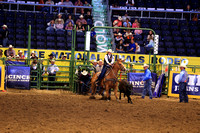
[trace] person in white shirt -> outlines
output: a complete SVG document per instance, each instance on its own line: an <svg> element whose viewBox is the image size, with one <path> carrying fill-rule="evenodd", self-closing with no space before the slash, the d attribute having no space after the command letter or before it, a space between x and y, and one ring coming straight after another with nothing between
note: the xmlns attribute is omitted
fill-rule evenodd
<svg viewBox="0 0 200 133"><path fill-rule="evenodd" d="M103 79L104 76L108 68L110 68L113 64L115 60L114 55L113 57L112 52L113 52L110 48L107 52L107 53L104 58L104 65L102 70L101 73L96 81L96 83L100 83L101 79Z"/></svg>
<svg viewBox="0 0 200 133"><path fill-rule="evenodd" d="M49 65L47 69L48 79L49 81L53 81L54 82L56 78L56 72L60 70L59 69L57 65L55 64L55 60L51 60L51 64ZM50 83L47 85L53 86L56 84L54 83Z"/></svg>
<svg viewBox="0 0 200 133"><path fill-rule="evenodd" d="M127 0L126 2L126 6L130 7L133 6L134 6L134 0Z"/></svg>

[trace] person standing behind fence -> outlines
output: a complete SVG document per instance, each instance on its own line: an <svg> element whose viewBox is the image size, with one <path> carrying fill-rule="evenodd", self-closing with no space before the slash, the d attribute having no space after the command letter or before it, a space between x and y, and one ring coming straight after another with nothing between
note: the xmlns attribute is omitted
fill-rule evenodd
<svg viewBox="0 0 200 133"><path fill-rule="evenodd" d="M48 77L48 81L50 81L54 82L56 77L54 76L56 76L56 72L60 70L59 69L57 65L55 64L55 60L53 60L55 59L51 60L51 64L48 66L47 71ZM54 83L50 83L47 85L53 86L56 84Z"/></svg>
<svg viewBox="0 0 200 133"><path fill-rule="evenodd" d="M101 72L103 68L103 61L101 60L98 61L98 66L96 68L96 72Z"/></svg>
<svg viewBox="0 0 200 133"><path fill-rule="evenodd" d="M184 69L186 69L186 65L182 64L180 66L181 72L180 73L178 83L179 81L179 99L180 101L178 102L182 102L185 101L183 102L188 103L188 96L186 90L186 88L188 80L188 75L186 70Z"/></svg>
<svg viewBox="0 0 200 133"><path fill-rule="evenodd" d="M87 93L90 88L89 89L88 85L91 79L90 73L89 75L88 71L84 70L83 69L83 73L82 71L79 78L81 86L80 94L87 95Z"/></svg>
<svg viewBox="0 0 200 133"><path fill-rule="evenodd" d="M148 69L149 67L150 66L146 64L145 63L143 67L145 71L144 74L145 74L143 80L141 81L142 85L144 82L144 88L142 93L142 97L144 100L146 93L147 90L149 94L149 98L152 99L153 98L152 93L151 86L152 82L152 78L150 70Z"/></svg>

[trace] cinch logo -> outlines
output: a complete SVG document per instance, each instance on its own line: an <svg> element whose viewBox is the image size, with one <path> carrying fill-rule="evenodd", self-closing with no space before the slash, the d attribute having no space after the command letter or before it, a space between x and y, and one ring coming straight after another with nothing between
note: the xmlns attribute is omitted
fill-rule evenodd
<svg viewBox="0 0 200 133"><path fill-rule="evenodd" d="M20 79L21 80L29 80L30 78L30 76L28 75L9 75L7 76L8 80L11 79L16 80Z"/></svg>
<svg viewBox="0 0 200 133"><path fill-rule="evenodd" d="M141 85L141 81L129 81L130 85L131 83L133 87L144 87L144 83L142 84ZM151 86L153 87L151 88L155 88L155 82L152 82Z"/></svg>

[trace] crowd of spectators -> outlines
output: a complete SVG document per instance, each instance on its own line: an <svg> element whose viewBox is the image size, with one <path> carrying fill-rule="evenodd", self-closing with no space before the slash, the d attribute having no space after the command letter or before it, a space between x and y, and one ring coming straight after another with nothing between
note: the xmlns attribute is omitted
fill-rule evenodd
<svg viewBox="0 0 200 133"><path fill-rule="evenodd" d="M118 28L114 29L114 36L115 40L116 50L118 53L139 53L140 51L140 47L137 42L135 42L134 36L140 35L142 34L142 30L141 29L137 29L138 28L140 28L140 24L137 19L132 23L131 24L130 18L127 13L123 16L119 16L118 19L114 20L113 23L113 27L123 27L132 28L136 28L136 29L132 30L130 29L120 29ZM150 43L151 41L151 45L147 44L147 45L149 47L153 47L153 41L154 37L152 35L151 38L148 36L147 41L148 44L148 42ZM151 32L150 32L151 34L153 33Z"/></svg>
<svg viewBox="0 0 200 133"><path fill-rule="evenodd" d="M65 30L73 30L74 28L75 23L77 26L76 28L77 32L81 32L85 31L85 28L87 25L88 24L87 21L92 21L92 17L90 12L89 10L85 16L81 14L79 17L80 18L75 21L77 22L74 22L74 18L73 20L72 15L68 15L68 18L65 22L63 18L62 19L62 14L59 13L58 16L59 17L55 20L51 20L51 21L47 23L47 27L46 30L48 31L52 31L56 30L56 31L60 30L64 31Z"/></svg>
<svg viewBox="0 0 200 133"><path fill-rule="evenodd" d="M83 3L81 0L77 0L74 4L72 1L68 0L63 0L57 1L59 0L52 1L54 0L47 0L45 3L44 0L40 0L39 3L40 4L47 4L54 5L54 4L58 5L73 6L86 6L90 7L91 5L87 2L89 1L85 0ZM70 14L74 12L75 14L75 12L78 13L85 14L83 13L89 11L89 9L77 8L78 9L67 7L56 7L51 9L53 10L51 11L56 11L61 12L70 13ZM43 12L50 12L50 7L46 6L47 7L41 7L40 11L41 10Z"/></svg>

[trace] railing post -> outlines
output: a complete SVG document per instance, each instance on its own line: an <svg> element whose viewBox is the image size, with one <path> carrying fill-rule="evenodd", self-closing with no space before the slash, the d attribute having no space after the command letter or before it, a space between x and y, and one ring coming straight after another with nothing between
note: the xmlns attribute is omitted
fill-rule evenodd
<svg viewBox="0 0 200 133"><path fill-rule="evenodd" d="M29 25L28 39L28 65L30 65L30 55L31 41L31 25Z"/></svg>

